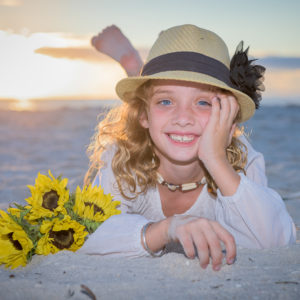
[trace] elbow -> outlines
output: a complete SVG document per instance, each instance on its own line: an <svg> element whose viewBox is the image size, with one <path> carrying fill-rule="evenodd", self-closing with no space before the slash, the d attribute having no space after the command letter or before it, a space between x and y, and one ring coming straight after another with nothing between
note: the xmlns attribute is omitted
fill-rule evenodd
<svg viewBox="0 0 300 300"><path fill-rule="evenodd" d="M296 229L295 225L291 219L291 223L289 227L283 229L281 234L279 236L278 242L276 246L280 247L283 246L288 246L296 243Z"/></svg>
<svg viewBox="0 0 300 300"><path fill-rule="evenodd" d="M240 244L242 247L256 249L268 249L275 248L284 247L292 245L296 243L296 228L290 216L287 214L288 220L286 218L284 223L279 221L271 227L260 226L261 230L257 230L255 234L252 230L252 234L245 238Z"/></svg>
<svg viewBox="0 0 300 300"><path fill-rule="evenodd" d="M273 228L273 229L269 236L271 238L266 238L266 235L263 236L265 237L260 239L260 244L262 249L275 248L284 247L292 245L296 243L296 228L293 222L290 217L290 222L287 224L286 222L284 226L283 224L279 227Z"/></svg>

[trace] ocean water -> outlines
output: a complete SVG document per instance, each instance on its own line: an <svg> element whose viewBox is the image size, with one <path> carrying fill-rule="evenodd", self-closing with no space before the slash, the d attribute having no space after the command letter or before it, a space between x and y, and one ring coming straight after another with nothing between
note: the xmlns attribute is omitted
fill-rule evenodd
<svg viewBox="0 0 300 300"><path fill-rule="evenodd" d="M84 175L88 167L88 160L86 151L99 119L110 106L119 103L115 101L94 101L90 103L86 101L55 101L55 103L38 103L33 110L13 110L4 104L0 105L0 204L16 202L23 203L25 198L29 196L27 185L33 185L38 172L45 174L50 169L55 176L61 175L69 179L69 189L74 190L77 185L82 185ZM244 124L246 132L249 136L250 141L256 150L263 153L266 161L266 171L270 186L279 192L285 199L300 198L300 106L262 106L251 120Z"/></svg>
<svg viewBox="0 0 300 300"><path fill-rule="evenodd" d="M7 111L55 111L65 109L82 109L93 108L97 109L98 108L116 105L120 103L120 100L26 100L22 101L14 100L0 100L0 110Z"/></svg>
<svg viewBox="0 0 300 300"><path fill-rule="evenodd" d="M257 151L263 152L266 164L266 171L269 181L269 185L279 191L286 198L300 197L300 176L299 172L300 168L300 106L294 106L262 106L256 113L252 119L245 123L245 130L249 133L251 142Z"/></svg>

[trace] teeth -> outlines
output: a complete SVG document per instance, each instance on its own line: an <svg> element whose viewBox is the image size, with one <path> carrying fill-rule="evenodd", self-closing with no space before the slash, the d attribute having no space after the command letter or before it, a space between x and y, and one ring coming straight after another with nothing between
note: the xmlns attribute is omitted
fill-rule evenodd
<svg viewBox="0 0 300 300"><path fill-rule="evenodd" d="M169 135L172 140L179 142L189 142L193 140L194 140L195 137L191 135L183 135L185 136L179 135L171 134Z"/></svg>

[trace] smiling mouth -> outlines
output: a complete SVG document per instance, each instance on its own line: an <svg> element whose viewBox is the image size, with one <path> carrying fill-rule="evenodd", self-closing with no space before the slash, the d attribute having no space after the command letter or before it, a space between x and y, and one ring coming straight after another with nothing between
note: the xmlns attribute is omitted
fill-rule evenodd
<svg viewBox="0 0 300 300"><path fill-rule="evenodd" d="M168 134L169 137L174 141L182 143L188 143L193 141L196 137L195 135L182 135L172 134Z"/></svg>

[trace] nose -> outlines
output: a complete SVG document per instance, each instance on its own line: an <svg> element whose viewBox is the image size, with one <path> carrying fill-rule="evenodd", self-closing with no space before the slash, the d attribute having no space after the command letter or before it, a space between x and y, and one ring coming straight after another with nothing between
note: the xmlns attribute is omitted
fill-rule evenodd
<svg viewBox="0 0 300 300"><path fill-rule="evenodd" d="M184 127L190 125L194 125L195 119L194 114L192 108L186 107L182 107L182 106L177 108L174 114L173 119L172 121L173 125L179 125L180 127Z"/></svg>

